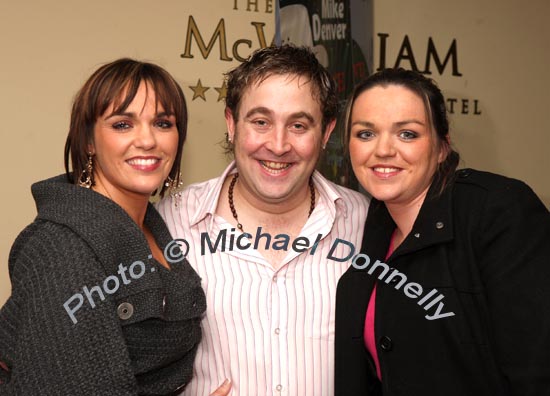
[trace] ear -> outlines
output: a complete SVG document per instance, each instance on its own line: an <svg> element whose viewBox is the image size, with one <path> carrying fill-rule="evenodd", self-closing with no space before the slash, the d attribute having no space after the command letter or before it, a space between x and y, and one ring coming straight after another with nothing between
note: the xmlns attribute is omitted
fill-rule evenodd
<svg viewBox="0 0 550 396"><path fill-rule="evenodd" d="M323 137L322 142L322 146L325 147L335 127L336 123L336 119L331 120L326 127Z"/></svg>
<svg viewBox="0 0 550 396"><path fill-rule="evenodd" d="M450 135L448 134L445 136L446 144L444 143L440 144L440 148L438 158L438 163L443 163L449 154L451 149L451 144Z"/></svg>
<svg viewBox="0 0 550 396"><path fill-rule="evenodd" d="M230 141L234 142L235 127L236 121L233 115L231 110L227 107L225 109L225 116L226 124L228 135Z"/></svg>

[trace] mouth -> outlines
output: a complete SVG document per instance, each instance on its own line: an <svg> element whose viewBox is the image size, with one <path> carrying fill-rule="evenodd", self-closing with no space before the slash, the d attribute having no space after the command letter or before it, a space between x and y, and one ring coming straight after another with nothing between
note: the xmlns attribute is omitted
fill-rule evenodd
<svg viewBox="0 0 550 396"><path fill-rule="evenodd" d="M384 179L386 179L394 176L403 170L400 168L393 167L387 166L375 166L371 168L374 174L378 177Z"/></svg>
<svg viewBox="0 0 550 396"><path fill-rule="evenodd" d="M290 168L293 164L294 163L280 162L269 161L265 161L259 160L260 163L263 168L264 169L268 172L272 174L279 174Z"/></svg>
<svg viewBox="0 0 550 396"><path fill-rule="evenodd" d="M160 158L154 157L150 157L144 158L140 157L136 157L130 159L126 161L132 168L139 170L150 171L155 170L159 166L161 161Z"/></svg>

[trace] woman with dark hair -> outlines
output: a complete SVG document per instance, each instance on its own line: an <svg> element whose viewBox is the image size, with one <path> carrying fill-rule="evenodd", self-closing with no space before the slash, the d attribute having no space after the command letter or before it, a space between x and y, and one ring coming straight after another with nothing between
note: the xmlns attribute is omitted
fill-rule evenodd
<svg viewBox="0 0 550 396"><path fill-rule="evenodd" d="M447 396L498 395L550 395L550 214L532 190L523 182L490 173L467 169L456 171L460 156L450 147L449 129L443 95L433 81L416 72L399 69L387 69L372 75L356 87L348 104L346 134L353 170L361 184L372 196L360 254L354 257L353 264L340 280L337 292L335 376L336 395L443 395Z"/></svg>
<svg viewBox="0 0 550 396"><path fill-rule="evenodd" d="M201 338L200 318L205 309L205 299L198 276L186 260L168 260L163 253L170 247L171 237L161 217L149 202L151 195L157 192L161 195L179 185L179 170L187 126L187 113L184 95L176 81L163 69L153 64L121 59L100 67L88 80L75 97L65 152L66 174L33 184L32 189L38 212L37 219L18 236L11 250L9 261L12 294L0 312L0 361L4 361L4 369L0 369L0 394L5 395L170 395L182 390L192 377L192 366L197 346Z"/></svg>

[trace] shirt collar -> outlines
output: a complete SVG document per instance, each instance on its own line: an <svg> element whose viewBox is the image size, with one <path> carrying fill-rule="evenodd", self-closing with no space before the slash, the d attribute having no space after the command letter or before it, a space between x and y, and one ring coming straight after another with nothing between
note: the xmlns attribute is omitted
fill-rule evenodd
<svg viewBox="0 0 550 396"><path fill-rule="evenodd" d="M190 220L190 225L193 226L209 217L208 229L211 229L213 219L218 203L223 184L227 176L237 172L235 162L233 160L226 168L220 177L210 180L208 188L207 193L204 199L199 205L194 215Z"/></svg>
<svg viewBox="0 0 550 396"><path fill-rule="evenodd" d="M330 182L316 170L315 170L313 174L313 181L316 188L319 193L326 203L327 208L329 211L333 219L335 218L337 209L341 212L341 214L345 219L347 216L347 209L340 192L336 190L335 186Z"/></svg>

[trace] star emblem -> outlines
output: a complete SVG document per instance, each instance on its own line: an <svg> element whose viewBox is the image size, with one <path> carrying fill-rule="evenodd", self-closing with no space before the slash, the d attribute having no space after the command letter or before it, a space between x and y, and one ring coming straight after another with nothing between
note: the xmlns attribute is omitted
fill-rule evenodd
<svg viewBox="0 0 550 396"><path fill-rule="evenodd" d="M201 81L200 78L195 86L189 86L189 87L193 92L193 96L192 100L194 100L200 97L201 98L205 101L206 101L205 92L210 88L208 87L204 87Z"/></svg>
<svg viewBox="0 0 550 396"><path fill-rule="evenodd" d="M227 87L226 82L225 80L220 88L215 87L214 89L219 93L217 101L219 101L218 102L226 98L227 92Z"/></svg>

